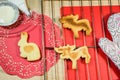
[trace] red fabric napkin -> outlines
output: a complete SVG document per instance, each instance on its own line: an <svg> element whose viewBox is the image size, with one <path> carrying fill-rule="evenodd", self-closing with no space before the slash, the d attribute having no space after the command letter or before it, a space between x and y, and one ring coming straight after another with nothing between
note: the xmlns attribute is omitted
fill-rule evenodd
<svg viewBox="0 0 120 80"><path fill-rule="evenodd" d="M31 18L26 17L23 13L22 18L22 19L20 24L16 27L11 29L6 29L2 27L0 27L0 65L6 73L19 76L19 77L24 78L29 78L33 76L39 75L43 75L46 70L47 72L52 66L56 64L59 58L59 57L56 53L55 53L53 48L56 46L58 46L62 45L62 41L60 37L60 30L58 26L54 23L52 21L48 16L43 15L43 16L34 12L33 11ZM20 33L22 32L24 31L28 32L29 38L28 37L28 42L33 42L37 44L38 45L41 52L42 58L40 60L32 62L28 62L27 60L20 57L19 46L17 45L20 38ZM43 40L42 33L42 27L44 27L44 41L41 40ZM44 48L42 46L42 42L46 43L45 44L45 53L43 53ZM45 64L46 68L46 69L44 72L44 64ZM46 57L46 63L43 62ZM52 48L51 49L46 49L46 47ZM44 21L42 21L42 19L44 16ZM56 55L58 56L56 57L55 57Z"/></svg>

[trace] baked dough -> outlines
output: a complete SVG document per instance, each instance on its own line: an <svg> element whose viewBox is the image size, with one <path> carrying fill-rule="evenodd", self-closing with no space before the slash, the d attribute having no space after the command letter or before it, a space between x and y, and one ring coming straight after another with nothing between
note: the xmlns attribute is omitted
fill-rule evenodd
<svg viewBox="0 0 120 80"><path fill-rule="evenodd" d="M33 61L41 59L39 58L41 57L39 48L37 44L33 43L29 43L27 42L28 36L27 32L21 32L21 38L18 43L18 46L20 46L20 57L25 58L27 58L28 61Z"/></svg>
<svg viewBox="0 0 120 80"><path fill-rule="evenodd" d="M87 46L80 47L76 49L75 50L76 46L74 45L72 46L68 45L66 46L62 46L61 48L61 46L57 48L55 46L54 50L58 53L60 53L60 58L65 59L70 59L72 62L72 69L76 69L77 67L76 66L78 58L79 59L81 58L79 57L85 58L85 62L88 63L90 62L90 58L91 58L89 53L88 50Z"/></svg>
<svg viewBox="0 0 120 80"><path fill-rule="evenodd" d="M72 15L62 16L64 17L60 18L60 22L62 23L64 28L66 28L71 29L71 30L73 33L75 37L75 38L79 38L79 36L78 32L82 30L86 32L86 35L90 35L90 34L92 31L92 29L91 29L89 21L86 19L84 19L78 20L79 16L78 15L74 15L70 14Z"/></svg>

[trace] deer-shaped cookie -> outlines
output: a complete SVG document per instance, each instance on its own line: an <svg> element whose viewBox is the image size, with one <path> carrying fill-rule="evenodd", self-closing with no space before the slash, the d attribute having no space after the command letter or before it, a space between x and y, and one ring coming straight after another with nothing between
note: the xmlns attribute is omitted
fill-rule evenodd
<svg viewBox="0 0 120 80"><path fill-rule="evenodd" d="M75 49L76 47L75 46L71 46L67 45L67 46L60 47L58 48L54 48L57 53L60 53L60 58L65 59L70 59L72 62L72 69L76 69L77 60L81 58L79 57L85 58L85 62L88 63L90 62L90 57L91 59L89 52L88 53L88 48L85 46L77 48L79 49Z"/></svg>
<svg viewBox="0 0 120 80"><path fill-rule="evenodd" d="M113 41L112 41L105 37L100 39L98 45L99 43L99 45L104 52L111 60L118 68L120 71L120 13L116 13L118 14L114 14L109 17L108 21L107 25L108 23L108 29L112 37Z"/></svg>
<svg viewBox="0 0 120 80"><path fill-rule="evenodd" d="M39 46L38 48L37 44L33 43L28 43L27 41L28 37L28 33L26 32L21 32L21 38L18 43L18 46L20 46L20 56L23 58L27 58L28 61L34 61L40 59L41 55L40 54Z"/></svg>
<svg viewBox="0 0 120 80"><path fill-rule="evenodd" d="M78 32L82 30L86 32L86 35L89 35L92 31L92 29L91 29L89 21L86 19L84 19L78 20L79 16L77 15L68 15L66 16L62 16L64 17L60 18L60 22L63 23L63 27L66 28L71 29L74 34L75 38L79 38L79 36Z"/></svg>

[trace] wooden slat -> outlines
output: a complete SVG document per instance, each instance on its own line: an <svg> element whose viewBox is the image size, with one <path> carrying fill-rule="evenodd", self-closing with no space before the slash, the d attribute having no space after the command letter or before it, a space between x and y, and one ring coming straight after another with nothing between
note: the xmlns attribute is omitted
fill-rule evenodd
<svg viewBox="0 0 120 80"><path fill-rule="evenodd" d="M59 6L60 4L60 0L53 0L54 5L52 6L54 6L53 11L53 15L55 16L52 16L51 8L51 4L50 0L44 0L44 14L48 16L52 19L53 17L53 21L58 25L61 27L61 25L59 21L60 15L60 10L61 6ZM47 74L47 80L65 80L66 76L65 78L65 69L64 71L65 67L64 62L63 60L59 60L57 64L51 68ZM39 13L41 13L40 1L42 0L27 0L27 3L30 10L35 11ZM20 78L16 76L12 76L8 75L1 70L3 69L0 69L0 80L5 80L3 79L10 80L8 79L15 80L21 80ZM36 76L30 79L21 79L24 80L44 80L44 76L38 76L36 77ZM73 4L73 6L80 6L80 1L82 0L72 0ZM64 6L70 6L70 0L62 0ZM102 1L102 5L110 5L108 1L109 0L100 0ZM98 0L94 0L92 1L93 5L93 6L97 6L99 5ZM114 5L120 5L118 2L118 0L111 0L113 6ZM83 0L83 6L89 6L89 1ZM69 70L69 74L67 75L71 75L70 73L72 72L73 75L74 73L74 71L70 70ZM113 71L114 70L111 70L111 74L117 77ZM101 77L103 78L101 79L109 79L107 78ZM78 76L82 77L82 73L81 75ZM101 66L102 68L102 64L101 62ZM81 80L84 78L80 78ZM96 24L94 25L97 25L97 21ZM71 44L75 43L73 42L74 43L69 43ZM107 73L102 72L105 74ZM98 56L101 57L101 56L102 55ZM79 66L81 66L80 63ZM76 72L75 74L77 75ZM101 75L104 76L106 75ZM72 80L74 79L69 79ZM81 70L80 68L79 70ZM83 73L85 73L84 71ZM91 74L90 76L92 76Z"/></svg>

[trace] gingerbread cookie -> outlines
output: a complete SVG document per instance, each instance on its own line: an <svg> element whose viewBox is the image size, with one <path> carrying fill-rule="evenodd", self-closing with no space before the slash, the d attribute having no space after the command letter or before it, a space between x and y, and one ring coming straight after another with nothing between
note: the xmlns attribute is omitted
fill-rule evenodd
<svg viewBox="0 0 120 80"><path fill-rule="evenodd" d="M76 69L77 60L81 58L79 57L85 58L85 62L88 63L90 62L90 58L91 58L89 53L88 50L87 46L80 47L76 49L75 50L76 46L75 45L73 46L66 45L68 46L57 47L59 48L54 48L54 50L58 53L60 53L60 58L65 59L70 59L72 62L72 68L75 69Z"/></svg>
<svg viewBox="0 0 120 80"><path fill-rule="evenodd" d="M20 46L20 57L25 58L27 58L28 61L34 61L40 59L41 55L40 54L39 46L38 48L37 44L33 43L29 43L27 42L28 36L27 32L22 32L21 34L21 38L18 43L18 46Z"/></svg>
<svg viewBox="0 0 120 80"><path fill-rule="evenodd" d="M60 21L63 25L64 29L65 28L71 29L74 34L75 38L79 38L79 36L78 32L82 30L86 32L86 35L90 35L90 34L92 31L92 29L91 29L89 21L86 19L84 19L78 20L79 16L77 15L66 15L68 16L63 16L60 20Z"/></svg>

